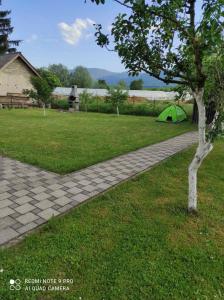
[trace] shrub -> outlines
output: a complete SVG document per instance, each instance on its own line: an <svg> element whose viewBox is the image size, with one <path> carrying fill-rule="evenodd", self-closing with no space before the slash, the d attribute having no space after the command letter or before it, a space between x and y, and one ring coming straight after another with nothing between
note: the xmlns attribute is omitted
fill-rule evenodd
<svg viewBox="0 0 224 300"><path fill-rule="evenodd" d="M55 109L59 109L68 110L69 107L68 102L67 100L63 99L61 100L57 99L53 99L51 105L52 108Z"/></svg>
<svg viewBox="0 0 224 300"><path fill-rule="evenodd" d="M88 109L88 103L92 101L93 100L93 96L92 94L87 92L87 90L85 90L79 95L80 101L80 106L82 106L87 113Z"/></svg>
<svg viewBox="0 0 224 300"><path fill-rule="evenodd" d="M119 86L118 86L114 88L108 88L108 94L107 101L112 104L112 105L116 110L118 117L120 112L120 107L122 107L127 100L128 99L128 95L127 91L125 91Z"/></svg>

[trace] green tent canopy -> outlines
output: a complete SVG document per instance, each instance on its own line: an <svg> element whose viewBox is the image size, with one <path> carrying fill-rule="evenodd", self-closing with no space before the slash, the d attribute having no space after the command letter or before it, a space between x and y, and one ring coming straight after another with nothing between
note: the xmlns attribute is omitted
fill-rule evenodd
<svg viewBox="0 0 224 300"><path fill-rule="evenodd" d="M187 119L187 117L186 113L183 109L183 108L177 105L171 105L162 111L162 112L159 116L157 120L161 122L172 122L174 123L181 122Z"/></svg>

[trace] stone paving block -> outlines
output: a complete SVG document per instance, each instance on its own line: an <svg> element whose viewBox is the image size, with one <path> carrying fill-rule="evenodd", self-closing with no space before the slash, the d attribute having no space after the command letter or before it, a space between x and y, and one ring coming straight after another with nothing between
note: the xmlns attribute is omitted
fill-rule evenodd
<svg viewBox="0 0 224 300"><path fill-rule="evenodd" d="M57 210L61 213L63 213L69 210L73 207L79 204L80 203L73 200L72 203L73 204L67 204L64 206L63 206Z"/></svg>
<svg viewBox="0 0 224 300"><path fill-rule="evenodd" d="M20 234L22 234L33 229L38 226L36 223L32 222L28 224L21 227L17 230Z"/></svg>
<svg viewBox="0 0 224 300"><path fill-rule="evenodd" d="M13 195L19 197L21 197L26 195L30 192L27 190L21 190L14 192Z"/></svg>
<svg viewBox="0 0 224 300"><path fill-rule="evenodd" d="M34 221L37 225L41 225L45 223L46 221L46 220L40 217L38 217L38 219Z"/></svg>
<svg viewBox="0 0 224 300"><path fill-rule="evenodd" d="M0 245L1 245L9 241L14 238L15 238L20 234L13 229L9 227L7 228L6 228L0 231Z"/></svg>
<svg viewBox="0 0 224 300"><path fill-rule="evenodd" d="M16 199L15 202L19 204L19 205L23 205L21 204L27 203L33 200L34 199L30 197L26 195L27 196L23 196Z"/></svg>
<svg viewBox="0 0 224 300"><path fill-rule="evenodd" d="M12 226L11 224L11 228L17 231L17 230L23 226L24 225L14 219L15 222Z"/></svg>
<svg viewBox="0 0 224 300"><path fill-rule="evenodd" d="M69 181L63 184L63 186L70 188L72 188L78 185L76 184L78 183L71 181Z"/></svg>
<svg viewBox="0 0 224 300"><path fill-rule="evenodd" d="M51 208L57 211L60 211L58 210L62 207L60 205L56 204L51 207Z"/></svg>
<svg viewBox="0 0 224 300"><path fill-rule="evenodd" d="M28 212L33 210L34 209L36 208L32 205L28 203L27 203L23 204L23 205L16 208L14 209L21 214L24 214Z"/></svg>
<svg viewBox="0 0 224 300"><path fill-rule="evenodd" d="M99 188L103 190L105 190L111 187L111 185L105 183L101 183L97 185L97 188Z"/></svg>
<svg viewBox="0 0 224 300"><path fill-rule="evenodd" d="M39 218L37 217L39 216L37 216L30 212L29 212L25 214L20 216L21 217L16 218L17 221L25 225L34 221Z"/></svg>
<svg viewBox="0 0 224 300"><path fill-rule="evenodd" d="M0 219L0 231L5 228L11 226L15 223L15 220L9 216L7 216L5 217Z"/></svg>
<svg viewBox="0 0 224 300"><path fill-rule="evenodd" d="M20 213L16 212L15 212L9 216L11 216L11 217L15 219L21 215Z"/></svg>
<svg viewBox="0 0 224 300"><path fill-rule="evenodd" d="M81 194L78 194L72 197L71 199L77 201L78 202L82 202L88 199L90 197L86 195L79 193Z"/></svg>
<svg viewBox="0 0 224 300"><path fill-rule="evenodd" d="M28 188L27 187L27 185L25 184L15 184L17 185L13 185L13 189L15 189L17 191L24 189Z"/></svg>
<svg viewBox="0 0 224 300"><path fill-rule="evenodd" d="M39 194L38 194L33 197L35 200L39 200L40 201L48 199L51 195L44 192L43 192Z"/></svg>
<svg viewBox="0 0 224 300"><path fill-rule="evenodd" d="M71 177L74 177L72 178L78 181L80 180L84 180L85 178L85 176L81 175L73 174L75 175Z"/></svg>
<svg viewBox="0 0 224 300"><path fill-rule="evenodd" d="M116 181L116 177L111 176L107 176L106 178L105 176L105 180L113 182L114 181Z"/></svg>
<svg viewBox="0 0 224 300"><path fill-rule="evenodd" d="M59 184L51 184L53 185L49 185L48 188L53 191L61 189L63 186Z"/></svg>
<svg viewBox="0 0 224 300"><path fill-rule="evenodd" d="M1 193L0 196L0 200L9 199L7 198L11 197L11 194L7 192L3 192L5 193Z"/></svg>
<svg viewBox="0 0 224 300"><path fill-rule="evenodd" d="M36 215L40 213L42 210L43 209L37 208L36 208L31 212Z"/></svg>
<svg viewBox="0 0 224 300"><path fill-rule="evenodd" d="M9 206L13 204L13 202L7 199L3 200L0 200L0 209L4 208L5 207Z"/></svg>
<svg viewBox="0 0 224 300"><path fill-rule="evenodd" d="M0 183L0 187L7 185L10 185L10 181L6 180L2 180Z"/></svg>
<svg viewBox="0 0 224 300"><path fill-rule="evenodd" d="M38 194L43 192L47 189L46 188L42 186L38 186L38 187L32 189L29 191L35 194Z"/></svg>
<svg viewBox="0 0 224 300"><path fill-rule="evenodd" d="M94 181L92 182L98 183L102 183L106 180L100 178L96 178L92 180Z"/></svg>
<svg viewBox="0 0 224 300"><path fill-rule="evenodd" d="M86 191L91 192L97 189L97 186L89 185L85 186L84 185L83 190Z"/></svg>
<svg viewBox="0 0 224 300"><path fill-rule="evenodd" d="M5 217L13 214L14 213L16 212L12 209L8 207L3 207L5 208L1 208L0 211L0 218L4 218Z"/></svg>
<svg viewBox="0 0 224 300"><path fill-rule="evenodd" d="M92 179L97 178L97 174L93 173L91 174L86 175L88 176L88 178Z"/></svg>
<svg viewBox="0 0 224 300"><path fill-rule="evenodd" d="M74 187L72 188L67 190L68 193L74 194L78 194L82 192L82 190L76 187Z"/></svg>
<svg viewBox="0 0 224 300"><path fill-rule="evenodd" d="M3 186L1 186L0 189L0 194L8 191L11 189L9 186L5 185Z"/></svg>
<svg viewBox="0 0 224 300"><path fill-rule="evenodd" d="M53 192L51 192L51 196L52 195L56 197L60 197L66 195L66 192L62 190L59 189Z"/></svg>
<svg viewBox="0 0 224 300"><path fill-rule="evenodd" d="M53 208L49 208L45 210L40 213L39 214L40 217L46 220L48 220L54 216L56 216L60 213L58 211L51 209Z"/></svg>
<svg viewBox="0 0 224 300"><path fill-rule="evenodd" d="M54 201L55 203L61 206L63 206L71 202L72 200L67 197L63 196L63 197L58 198L55 200Z"/></svg>
<svg viewBox="0 0 224 300"><path fill-rule="evenodd" d="M82 180L77 182L79 183L78 184L85 186L92 184L91 183L91 181L87 180Z"/></svg>
<svg viewBox="0 0 224 300"><path fill-rule="evenodd" d="M44 200L39 202L36 204L37 207L43 210L47 209L48 208L53 206L54 204L54 202L48 200Z"/></svg>

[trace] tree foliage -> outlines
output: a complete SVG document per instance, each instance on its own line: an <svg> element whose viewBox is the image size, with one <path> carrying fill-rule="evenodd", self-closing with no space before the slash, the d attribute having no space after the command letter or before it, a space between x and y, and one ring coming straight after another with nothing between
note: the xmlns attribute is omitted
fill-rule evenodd
<svg viewBox="0 0 224 300"><path fill-rule="evenodd" d="M82 66L78 66L78 68L77 66L73 72L72 70L71 77L70 85L77 85L77 87L82 88L91 88L92 86L92 79L87 69Z"/></svg>
<svg viewBox="0 0 224 300"><path fill-rule="evenodd" d="M199 141L195 156L189 167L189 198L188 207L189 211L195 211L197 208L197 173L200 166L204 159L210 152L213 148L213 136L223 112L221 106L216 106L217 110L213 121L210 127L209 134L206 135L206 113L204 91L209 78L209 68L206 68L206 58L212 55L217 59L223 59L224 55L223 29L224 21L224 0L113 0L125 7L127 12L118 14L113 23L111 32L116 51L120 57L122 62L131 75L137 75L142 71L168 84L169 83L184 85L191 89L194 98L197 104L199 113L199 124L198 128L199 136ZM110 36L102 32L102 27L99 23L96 27L96 41L99 46L109 48L110 40ZM92 2L104 4L106 0L91 0Z"/></svg>
<svg viewBox="0 0 224 300"><path fill-rule="evenodd" d="M119 108L123 103L127 101L128 97L128 93L121 88L123 87L117 86L115 87L109 87L108 90L108 94L107 101L113 104L114 108L116 108L117 114L119 117Z"/></svg>
<svg viewBox="0 0 224 300"><path fill-rule="evenodd" d="M59 78L61 85L61 86L65 87L69 87L71 86L70 81L70 73L67 67L61 64L51 64L53 65L49 65L47 69L54 74Z"/></svg>
<svg viewBox="0 0 224 300"><path fill-rule="evenodd" d="M11 25L11 20L9 16L11 12L12 11L6 10L0 10L0 55L6 53L15 52L16 50L16 46L18 46L20 42L20 40L10 40L9 37L12 32L13 32L13 28ZM0 5L2 5L2 4L0 0Z"/></svg>
<svg viewBox="0 0 224 300"><path fill-rule="evenodd" d="M203 59L210 54L216 52L219 44L222 43L221 29L220 25L223 7L222 1L212 0L207 0L202 2L202 18L201 22L196 22L195 17L195 10L196 0L179 0L173 1L157 0L153 1L135 0L118 1L128 8L130 13L119 14L112 25L112 34L114 38L115 48L121 58L122 62L132 75L137 75L143 71L167 83L188 84L194 89L199 86L203 86L206 79L206 75L203 71L202 64ZM98 46L109 46L109 35L102 33L102 25L97 25L97 30L96 35ZM104 3L104 1L98 1L98 3Z"/></svg>
<svg viewBox="0 0 224 300"><path fill-rule="evenodd" d="M88 103L92 100L93 96L90 92L89 94L85 89L79 96L81 104L83 104L86 112L88 111Z"/></svg>
<svg viewBox="0 0 224 300"><path fill-rule="evenodd" d="M216 120L213 120L213 128L209 126L207 134L207 140L214 141L215 137L223 132L224 114L224 57L210 56L205 63L205 67L207 70L208 75L208 79L206 80L204 98L207 107L212 103L214 106L214 111L217 111L215 116Z"/></svg>
<svg viewBox="0 0 224 300"><path fill-rule="evenodd" d="M93 86L96 88L103 89L107 89L108 88L108 84L107 84L106 80L102 79L98 79L95 85Z"/></svg>
<svg viewBox="0 0 224 300"><path fill-rule="evenodd" d="M133 80L130 84L130 90L142 90L143 88L143 80L141 79L137 80Z"/></svg>
<svg viewBox="0 0 224 300"><path fill-rule="evenodd" d="M28 95L31 98L36 100L39 106L45 105L51 102L51 95L53 91L56 87L61 85L60 81L55 74L44 68L39 68L38 71L41 77L37 77L37 76L31 78L31 82L34 88L35 89L28 90L24 90L24 94Z"/></svg>
<svg viewBox="0 0 224 300"><path fill-rule="evenodd" d="M38 105L41 106L45 105L49 103L50 103L52 90L47 81L45 80L47 79L36 77L32 77L31 80L34 89L28 90L24 90L24 94L30 97L31 98L36 100Z"/></svg>
<svg viewBox="0 0 224 300"><path fill-rule="evenodd" d="M119 80L119 83L118 81L117 86L124 90L127 90L127 85L125 81L123 80Z"/></svg>
<svg viewBox="0 0 224 300"><path fill-rule="evenodd" d="M39 67L38 72L42 78L46 80L48 84L52 91L53 93L53 91L56 87L60 87L62 85L60 81L60 80L57 75L52 72L48 69L44 68L40 68Z"/></svg>

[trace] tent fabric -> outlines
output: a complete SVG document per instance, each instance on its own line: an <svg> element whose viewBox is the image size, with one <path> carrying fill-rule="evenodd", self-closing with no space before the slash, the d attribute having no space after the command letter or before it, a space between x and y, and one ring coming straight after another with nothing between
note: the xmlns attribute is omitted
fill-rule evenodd
<svg viewBox="0 0 224 300"><path fill-rule="evenodd" d="M176 105L171 105L162 111L162 112L159 116L157 120L161 122L172 122L174 123L181 122L187 119L187 116L185 111L180 106Z"/></svg>

